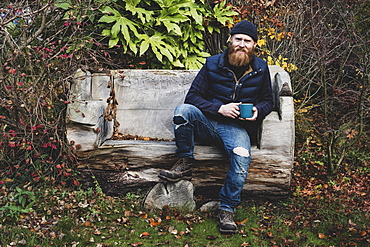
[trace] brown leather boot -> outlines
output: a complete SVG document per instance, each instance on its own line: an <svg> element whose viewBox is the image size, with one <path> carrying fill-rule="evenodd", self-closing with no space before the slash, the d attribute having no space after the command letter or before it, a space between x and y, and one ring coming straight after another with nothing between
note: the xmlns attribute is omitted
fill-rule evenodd
<svg viewBox="0 0 370 247"><path fill-rule="evenodd" d="M167 181L173 182L177 182L181 180L186 180L190 181L192 176L192 167L193 159L189 158L180 158L171 168L170 170L162 170L158 176L158 177Z"/></svg>
<svg viewBox="0 0 370 247"><path fill-rule="evenodd" d="M234 214L231 212L223 210L221 210L218 217L218 221L219 229L222 234L233 234L237 232L238 230L237 225L234 220Z"/></svg>

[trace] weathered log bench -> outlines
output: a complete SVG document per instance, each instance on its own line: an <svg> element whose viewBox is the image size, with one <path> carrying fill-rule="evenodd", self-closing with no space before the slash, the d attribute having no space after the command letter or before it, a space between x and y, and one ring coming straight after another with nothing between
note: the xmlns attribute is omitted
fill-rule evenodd
<svg viewBox="0 0 370 247"><path fill-rule="evenodd" d="M91 74L83 70L76 73L74 82L71 86L71 95L67 113L69 121L67 125L67 136L74 146L79 148L76 153L79 157L86 157L77 167L87 180L93 176L97 179L105 192L109 194L119 195L139 189L148 189L159 181L157 176L160 170L169 168L177 159L174 153L176 148L173 139L172 117L174 108L182 103L194 77L198 71L140 70L115 70L108 74ZM293 161L294 135L294 118L293 97L285 91L290 91L291 85L288 73L278 66L269 66L275 95L275 110L267 116L263 123L259 147L252 146L252 160L247 181L244 187L243 193L270 196L287 195L289 191ZM192 181L196 189L196 194L211 198L217 198L219 190L223 183L228 164L221 150L214 146L196 145L195 150L195 169ZM117 101L116 120L121 124L118 128L119 133L125 135L140 136L164 141L128 140L113 140L113 122L104 120L108 97L108 102Z"/></svg>

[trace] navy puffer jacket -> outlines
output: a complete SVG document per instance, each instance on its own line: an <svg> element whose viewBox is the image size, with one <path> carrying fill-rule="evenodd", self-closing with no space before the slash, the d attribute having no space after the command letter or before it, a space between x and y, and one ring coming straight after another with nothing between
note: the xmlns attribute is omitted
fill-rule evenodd
<svg viewBox="0 0 370 247"><path fill-rule="evenodd" d="M217 112L221 106L232 102L237 103L241 102L246 103L253 103L258 110L258 120L261 120L270 113L273 107L273 100L270 75L267 63L263 60L255 56L250 63L252 71L244 75L238 80L232 70L226 65L225 56L227 56L227 50L221 54L210 57L207 59L206 63L199 72L193 82L184 102L196 106L207 115L212 115L218 118L225 118Z"/></svg>

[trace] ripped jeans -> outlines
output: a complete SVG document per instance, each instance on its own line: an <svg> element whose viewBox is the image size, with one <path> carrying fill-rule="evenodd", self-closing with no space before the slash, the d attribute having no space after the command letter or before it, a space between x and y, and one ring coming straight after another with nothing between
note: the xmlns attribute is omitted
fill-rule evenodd
<svg viewBox="0 0 370 247"><path fill-rule="evenodd" d="M224 148L229 158L230 163L224 184L219 193L221 203L219 209L234 212L235 207L241 202L240 195L247 177L249 165L251 160L250 153L250 139L246 129L231 121L219 122L208 118L195 106L188 104L182 104L175 109L173 121L174 123L174 130L177 149L176 153L180 158L187 157L193 158L194 144L195 140L205 143L217 144Z"/></svg>

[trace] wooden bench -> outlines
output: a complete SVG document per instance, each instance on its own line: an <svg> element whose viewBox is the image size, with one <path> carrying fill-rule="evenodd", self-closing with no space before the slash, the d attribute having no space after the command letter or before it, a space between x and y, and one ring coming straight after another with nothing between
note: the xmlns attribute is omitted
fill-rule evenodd
<svg viewBox="0 0 370 247"><path fill-rule="evenodd" d="M118 195L139 189L146 189L156 184L159 180L157 176L160 170L169 168L177 159L174 153L176 148L173 140L173 131L172 120L174 108L183 102L185 96L192 82L198 71L142 70L115 70L108 74L90 74L89 72L77 71L74 82L71 86L71 95L67 113L68 117L67 130L68 139L73 142L75 147L81 147L75 154L85 158L77 167L88 181L91 176L95 176L106 193ZM287 195L289 191L294 155L294 109L292 96L288 94L278 95L285 84L285 90L291 88L290 79L288 73L278 66L269 66L275 94L275 110L264 119L259 148L252 146L252 160L247 181L244 187L243 193L271 196L279 195ZM194 155L196 160L194 175L192 181L196 189L196 194L216 198L224 180L228 166L228 162L221 150L212 146L196 145ZM117 120L120 124L118 131L124 135L131 135L161 139L165 141L127 140L112 140L113 122L105 121L103 116L107 107L107 98L114 95L118 103L116 111ZM108 88L109 83L112 87Z"/></svg>

